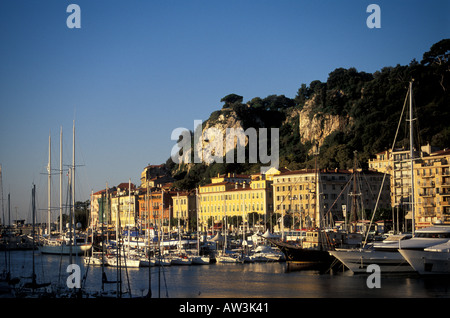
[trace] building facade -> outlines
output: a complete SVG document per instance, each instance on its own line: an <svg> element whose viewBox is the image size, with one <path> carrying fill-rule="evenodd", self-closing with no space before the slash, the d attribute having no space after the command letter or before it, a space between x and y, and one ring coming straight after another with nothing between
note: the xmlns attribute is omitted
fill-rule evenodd
<svg viewBox="0 0 450 318"><path fill-rule="evenodd" d="M272 182L258 175L254 180L248 182L252 178L245 178L245 180L233 180L237 182L223 181L219 179L213 181L220 181L199 187L199 226L204 230L208 229L216 223L216 228L221 227L225 222L230 223L227 228L237 228L243 226L259 224L267 224L273 212L273 195Z"/></svg>
<svg viewBox="0 0 450 318"><path fill-rule="evenodd" d="M416 229L429 226L435 222L441 222L445 224L450 224L450 208L448 205L450 193L450 181L449 170L450 150L444 150L442 151L428 145L421 148L421 152L415 150L413 167L414 179L414 222ZM394 149L377 154L375 158L369 161L369 167L375 170L388 173L390 177L391 191L391 203L394 208L401 208L407 212L405 219L412 220L412 211L411 162L409 150L404 150Z"/></svg>
<svg viewBox="0 0 450 318"><path fill-rule="evenodd" d="M141 190L138 197L139 213L139 219L141 223L142 227L147 228L151 226L168 227L170 220L172 216L172 208L173 204L172 197L174 192L159 188L146 188Z"/></svg>
<svg viewBox="0 0 450 318"><path fill-rule="evenodd" d="M414 164L415 184L415 208L416 229L429 226L436 222L441 222L445 224L450 224L450 149L443 151L438 151L433 153L428 156L424 156Z"/></svg>
<svg viewBox="0 0 450 318"><path fill-rule="evenodd" d="M197 215L196 198L197 198L195 192L177 192L176 195L172 195L172 199L173 205L172 212L173 218L180 221L180 227L185 231L190 229L194 230L193 226L197 224L195 220Z"/></svg>
<svg viewBox="0 0 450 318"><path fill-rule="evenodd" d="M282 215L282 219L286 221L286 217L291 220L279 225L284 228L286 223L292 228L313 228L327 225L332 226L333 221L342 220L352 221L356 219L365 219L365 210L374 210L377 199L377 195L382 185L380 199L377 208L390 208L390 198L389 183L382 183L383 174L369 171L363 173L359 171L354 173L350 170L305 169L303 170L283 172L273 176L274 199L274 212Z"/></svg>

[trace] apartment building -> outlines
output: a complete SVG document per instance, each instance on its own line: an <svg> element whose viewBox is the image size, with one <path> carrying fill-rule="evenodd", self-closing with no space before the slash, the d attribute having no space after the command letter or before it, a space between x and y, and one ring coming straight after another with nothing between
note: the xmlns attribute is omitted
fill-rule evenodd
<svg viewBox="0 0 450 318"><path fill-rule="evenodd" d="M415 227L419 228L428 226L437 221L450 224L450 207L447 206L449 198L446 194L450 192L450 178L447 178L449 157L449 150L442 151L428 145L421 147L421 152L417 151L414 152L414 185ZM409 150L393 149L377 154L375 158L369 161L369 168L382 172L388 173L390 177L391 191L391 203L394 208L401 208L407 212L405 218L412 221L411 165L410 154Z"/></svg>
<svg viewBox="0 0 450 318"><path fill-rule="evenodd" d="M122 183L117 186L117 190L112 193L111 201L111 210L110 219L112 224L118 225L122 228L127 227L132 227L136 226L137 222L138 214L138 202L137 197L138 191L134 184L126 183Z"/></svg>
<svg viewBox="0 0 450 318"><path fill-rule="evenodd" d="M432 153L428 156L424 156L414 164L415 184L415 197L416 207L415 212L416 228L420 228L429 226L436 222L441 222L445 224L450 224L450 150L445 150Z"/></svg>
<svg viewBox="0 0 450 318"><path fill-rule="evenodd" d="M172 213L174 219L180 220L180 226L185 230L190 229L192 224L190 223L197 224L191 221L196 218L197 209L196 206L196 196L195 191L191 192L178 192L174 195L171 196L173 204Z"/></svg>
<svg viewBox="0 0 450 318"><path fill-rule="evenodd" d="M302 170L282 172L273 176L274 198L274 212L282 215L284 220L287 216L293 219L289 223L291 227L308 228L332 224L332 221L343 220L347 217L349 222L358 219L365 219L365 210L373 210L382 184L383 174L371 171L362 172L358 171L354 173L350 170L306 169ZM389 183L385 183L381 192L378 208L385 208L390 207Z"/></svg>
<svg viewBox="0 0 450 318"><path fill-rule="evenodd" d="M199 224L203 230L210 228L214 223L216 227L221 227L225 220L229 223L232 219L236 220L234 224L230 224L229 227L240 226L240 220L243 220L244 224L248 224L250 216L253 221L257 221L264 224L268 222L269 218L273 211L273 203L272 205L273 196L272 181L265 180L263 176L258 176L253 179L246 177L246 181L240 180L233 180L237 182L223 181L217 178L213 183L199 187Z"/></svg>
<svg viewBox="0 0 450 318"><path fill-rule="evenodd" d="M139 216L139 221L142 227L146 228L153 225L164 226L169 226L169 220L173 217L172 214L173 201L172 198L175 192L160 188L141 188L138 196Z"/></svg>

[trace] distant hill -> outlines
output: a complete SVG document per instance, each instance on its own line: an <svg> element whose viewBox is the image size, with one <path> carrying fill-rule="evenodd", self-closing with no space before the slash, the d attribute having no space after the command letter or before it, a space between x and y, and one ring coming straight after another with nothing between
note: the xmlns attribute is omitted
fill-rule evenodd
<svg viewBox="0 0 450 318"><path fill-rule="evenodd" d="M212 127L217 129L225 134L226 128L279 128L279 166L291 169L310 168L314 167L312 148L315 143L319 145L318 165L322 168L352 168L355 150L361 167L366 167L369 158L375 154L391 147L403 107L408 89L409 82L413 79L415 130L416 147L429 143L433 146L447 148L450 144L450 39L443 39L431 47L429 51L424 53L422 61L412 60L409 65L398 65L394 67L385 67L372 74L358 71L354 68L338 68L330 73L326 82L314 81L309 84L301 84L295 98L289 98L283 95L271 95L263 98L256 97L244 103L242 96L233 93L222 98L223 105L221 109L213 112L203 124L203 131ZM200 184L208 184L212 176L225 173L257 173L262 163L249 163L247 154L245 163L203 163L175 164L170 157L165 164L176 180L175 186L185 189L191 189ZM408 148L409 132L407 122L400 128L397 146Z"/></svg>

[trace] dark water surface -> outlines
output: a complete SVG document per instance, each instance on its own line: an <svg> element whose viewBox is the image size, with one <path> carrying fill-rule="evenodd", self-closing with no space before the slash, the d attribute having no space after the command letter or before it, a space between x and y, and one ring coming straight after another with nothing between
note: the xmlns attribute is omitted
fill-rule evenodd
<svg viewBox="0 0 450 318"><path fill-rule="evenodd" d="M450 294L450 278L444 277L422 277L415 275L380 276L380 288L369 288L367 284L368 275L353 275L349 272L320 274L314 271L286 271L287 263L254 263L252 264L221 264L178 266L143 268L133 268L122 272L123 290L130 286L133 296L140 296L147 293L150 273L152 293L153 298L252 298L377 298L448 298ZM70 274L66 272L69 261L69 256L43 255L35 251L35 270L38 282L50 282L64 286ZM31 276L32 268L32 251L11 251L11 269L13 277ZM101 267L85 267L80 258L73 257L73 263L79 264L86 278L84 286L87 291L101 291ZM116 269L106 267L105 271L109 280L115 280L117 276ZM0 269L4 268L4 256L1 254ZM115 285L104 287L108 290L116 289Z"/></svg>

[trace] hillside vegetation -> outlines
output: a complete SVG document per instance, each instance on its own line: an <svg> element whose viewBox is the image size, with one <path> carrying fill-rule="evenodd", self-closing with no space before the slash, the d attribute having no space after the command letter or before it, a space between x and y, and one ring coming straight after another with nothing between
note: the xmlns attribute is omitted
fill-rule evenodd
<svg viewBox="0 0 450 318"><path fill-rule="evenodd" d="M406 97L410 80L414 80L413 87L416 148L429 142L432 146L447 148L450 144L450 39L445 39L433 45L420 62L414 60L408 65L387 66L372 74L358 71L354 68L338 68L330 72L326 83L317 80L307 84L301 84L296 96L292 98L281 95L272 95L262 98L258 96L244 103L242 95L231 93L220 100L223 104L220 110L214 111L207 121L203 123L204 127L212 127L227 119L240 124L244 130L250 127L259 128L279 128L279 167L285 167L293 170L314 167L312 147L317 143L321 146L317 161L320 168L339 168L343 169L352 167L355 150L359 162L363 168L367 166L368 159L377 153L391 147ZM258 173L261 163L247 163L176 164L169 158L165 164L177 181L175 185L180 188L191 189L198 185L209 183L212 176L225 173ZM409 148L409 125L405 120L399 132L397 147ZM308 128L304 128L300 131L300 117L307 122L301 127L309 127L314 123L323 129L307 132ZM331 128L326 131L325 125L332 127L337 120L343 120L338 129ZM305 139L305 133L310 133L310 137Z"/></svg>

